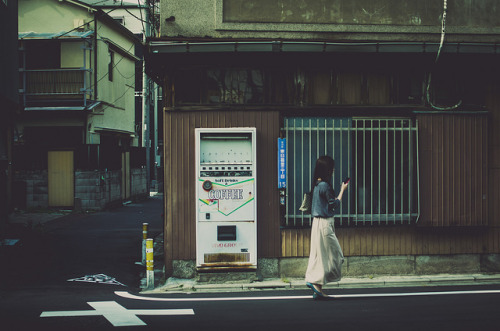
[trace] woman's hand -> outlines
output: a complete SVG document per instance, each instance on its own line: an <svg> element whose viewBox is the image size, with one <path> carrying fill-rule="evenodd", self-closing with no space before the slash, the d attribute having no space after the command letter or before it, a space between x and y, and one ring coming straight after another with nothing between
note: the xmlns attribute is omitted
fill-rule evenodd
<svg viewBox="0 0 500 331"><path fill-rule="evenodd" d="M341 188L338 196L337 197L338 200L341 200L344 192L347 188L349 184L347 183L342 182Z"/></svg>

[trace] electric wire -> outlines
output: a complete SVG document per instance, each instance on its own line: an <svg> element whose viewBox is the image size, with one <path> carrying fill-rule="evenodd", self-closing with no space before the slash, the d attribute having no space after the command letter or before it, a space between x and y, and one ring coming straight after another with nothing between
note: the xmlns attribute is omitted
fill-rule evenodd
<svg viewBox="0 0 500 331"><path fill-rule="evenodd" d="M145 40L146 34L147 32L144 25L144 20L142 14L142 10L140 10L141 22L143 30L143 40ZM141 0L137 0L137 1L139 8L141 8L140 1Z"/></svg>
<svg viewBox="0 0 500 331"><path fill-rule="evenodd" d="M145 20L142 16L142 10L140 10L141 18L138 17L129 11L123 4L123 0L122 0L119 7L118 6L104 13L108 14L120 8L124 8L130 15L137 19L141 21L143 33L146 34L144 23L152 23ZM54 38L57 39L83 27L92 23L99 18L97 15L93 19L66 32ZM136 73L132 74L131 76L127 77L121 73L117 66L125 58L123 55L120 60L115 63L111 69L115 69L122 77L126 79L130 79L136 76ZM109 75L109 70L101 77L88 88L93 89L97 83L101 81ZM122 98L127 94L128 90L132 88L131 86L127 86L124 93L112 102L110 103L113 104ZM96 35L100 37L99 41L106 41L106 39L97 32L99 31L95 31ZM108 0L103 0L90 4L91 6L99 4L107 1ZM135 45L134 43L126 52L130 52ZM112 107L112 105L109 105L100 110L103 111L108 108ZM139 8L143 8L141 6L140 0L137 1ZM142 70L144 75L144 68L143 70Z"/></svg>
<svg viewBox="0 0 500 331"><path fill-rule="evenodd" d="M456 104L452 106L448 107L440 107L435 105L431 99L430 94L430 89L432 78L432 70L428 77L426 89L426 99L429 105L434 109L440 111L454 110L461 106L463 100L461 100ZM444 0L443 9L441 36L440 42L438 50L434 64L436 66L439 60L443 46L445 38L446 30L446 25L447 4L447 0Z"/></svg>
<svg viewBox="0 0 500 331"><path fill-rule="evenodd" d="M109 71L107 71L103 76L98 79L95 83L90 86L91 89L95 87L95 85L101 81L109 75ZM115 69L120 62L126 57L122 56L112 67L111 69ZM132 51L130 50L135 46L134 44L126 51L128 52ZM102 40L102 36L98 35L101 37L101 39L97 39L100 41L104 41L105 43L105 39L103 39ZM125 76L124 78L126 78Z"/></svg>
<svg viewBox="0 0 500 331"><path fill-rule="evenodd" d="M92 23L98 19L98 16L96 15L95 14L93 19L78 26L70 30L69 30L62 34L56 37L55 39L61 38L61 37L66 35L72 32ZM118 8L114 8L104 14L108 14L113 11L117 9ZM97 31L96 32L97 34Z"/></svg>
<svg viewBox="0 0 500 331"><path fill-rule="evenodd" d="M152 23L150 22L149 22L139 17L133 13L128 10L130 9L124 8L126 12L130 14L133 17L139 21L141 21L143 23Z"/></svg>

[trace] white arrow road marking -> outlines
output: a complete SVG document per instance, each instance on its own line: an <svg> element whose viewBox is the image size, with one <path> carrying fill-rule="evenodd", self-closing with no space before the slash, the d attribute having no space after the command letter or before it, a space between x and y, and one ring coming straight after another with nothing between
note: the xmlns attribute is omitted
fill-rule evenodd
<svg viewBox="0 0 500 331"><path fill-rule="evenodd" d="M206 301L210 302L217 301L244 301L267 300L282 300L305 299L311 299L312 295L302 296L275 296L253 297L231 297L209 298L170 298L148 297L134 295L124 291L115 291L115 294L121 297L132 299L150 301L177 302L201 302ZM401 293L391 293L369 294L357 294L335 295L330 295L330 297L334 299L345 298L359 298L394 297L428 296L445 295L483 294L500 294L500 290L479 290L475 291L457 291L435 292L423 292Z"/></svg>
<svg viewBox="0 0 500 331"><path fill-rule="evenodd" d="M134 310L128 310L114 301L104 301L100 302L89 302L87 303L96 310L80 311L56 311L42 312L41 317L62 317L85 316L104 316L114 327L123 326L136 326L147 325L135 315L194 315L193 309L171 309L149 310L142 310L138 309Z"/></svg>

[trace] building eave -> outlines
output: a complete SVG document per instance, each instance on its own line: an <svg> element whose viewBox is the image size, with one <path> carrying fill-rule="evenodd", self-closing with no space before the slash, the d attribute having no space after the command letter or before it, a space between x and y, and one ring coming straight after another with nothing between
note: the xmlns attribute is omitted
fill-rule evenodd
<svg viewBox="0 0 500 331"><path fill-rule="evenodd" d="M247 52L264 53L284 53L288 52L327 53L420 53L436 54L439 48L439 43L415 42L370 42L362 43L358 42L346 43L303 41L212 41L206 42L174 41L166 41L150 40L148 46L150 55L161 54L190 53L243 53ZM443 47L442 52L446 53L465 54L500 54L500 45L496 43L446 43Z"/></svg>

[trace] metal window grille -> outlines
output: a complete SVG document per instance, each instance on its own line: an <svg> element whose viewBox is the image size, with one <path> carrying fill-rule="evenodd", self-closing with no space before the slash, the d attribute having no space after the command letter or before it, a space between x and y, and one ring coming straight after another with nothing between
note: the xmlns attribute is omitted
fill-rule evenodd
<svg viewBox="0 0 500 331"><path fill-rule="evenodd" d="M320 155L330 155L335 161L335 170L333 178L333 186L337 195L343 178L351 177L349 188L344 194L340 209L335 212L335 218L339 220L341 225L363 224L407 224L417 221L420 213L418 151L418 126L416 120L405 118L380 119L376 118L285 118L284 129L287 141L286 179L287 183L286 210L283 227L296 227L311 226L312 219L310 215L306 215L298 210L305 192L310 191L315 162Z"/></svg>

